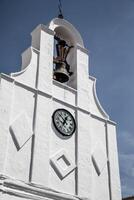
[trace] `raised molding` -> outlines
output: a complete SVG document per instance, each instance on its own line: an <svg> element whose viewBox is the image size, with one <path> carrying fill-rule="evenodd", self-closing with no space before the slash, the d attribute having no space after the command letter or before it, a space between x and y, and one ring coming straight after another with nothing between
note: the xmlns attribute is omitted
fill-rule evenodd
<svg viewBox="0 0 134 200"><path fill-rule="evenodd" d="M22 147L23 147L32 136L33 132L29 122L30 120L26 112L24 111L18 115L11 124L9 128L11 136L12 136L12 138L18 152Z"/></svg>
<svg viewBox="0 0 134 200"><path fill-rule="evenodd" d="M76 167L74 163L68 155L66 151L63 149L59 151L56 154L51 157L50 162L50 163L57 175L61 180L63 179L71 173ZM64 168L60 162L60 160L63 164L64 162Z"/></svg>
<svg viewBox="0 0 134 200"><path fill-rule="evenodd" d="M16 180L7 176L1 174L0 177L0 192L10 195L18 196L19 197L28 199L32 199L36 200L45 199L43 198L50 200L50 199L57 200L61 199L64 200L84 200L85 198L80 197L64 193L60 192L57 191L49 188L43 187L39 185L32 183L26 183L19 180Z"/></svg>
<svg viewBox="0 0 134 200"><path fill-rule="evenodd" d="M101 147L103 146L100 142L98 143L97 143L95 148L94 149L93 153L92 154L92 161L97 174L98 174L98 176L101 174L107 163L107 159L108 160L106 153L105 155L105 150Z"/></svg>

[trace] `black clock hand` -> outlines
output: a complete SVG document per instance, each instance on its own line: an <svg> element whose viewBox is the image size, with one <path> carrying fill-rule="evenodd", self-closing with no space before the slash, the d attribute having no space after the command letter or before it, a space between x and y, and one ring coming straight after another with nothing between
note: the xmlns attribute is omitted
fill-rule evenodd
<svg viewBox="0 0 134 200"><path fill-rule="evenodd" d="M60 117L61 117L63 121L65 120L62 115L58 113Z"/></svg>
<svg viewBox="0 0 134 200"><path fill-rule="evenodd" d="M58 112L59 116L63 119L63 125L64 125L68 117L67 115L64 119L63 116L59 113Z"/></svg>
<svg viewBox="0 0 134 200"><path fill-rule="evenodd" d="M65 117L63 124L63 126L66 122L68 117L69 116Z"/></svg>

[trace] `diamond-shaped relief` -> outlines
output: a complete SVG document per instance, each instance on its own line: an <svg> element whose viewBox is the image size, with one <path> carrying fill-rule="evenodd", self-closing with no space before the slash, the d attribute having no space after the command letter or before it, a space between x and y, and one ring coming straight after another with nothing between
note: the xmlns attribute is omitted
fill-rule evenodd
<svg viewBox="0 0 134 200"><path fill-rule="evenodd" d="M74 163L70 158L66 152L65 150L60 150L62 151L57 152L50 160L51 165L60 179L63 179L64 178L72 172L75 168L76 167Z"/></svg>
<svg viewBox="0 0 134 200"><path fill-rule="evenodd" d="M9 129L14 143L18 151L19 150L24 146L24 145L31 137L33 133L31 127L29 123L29 119L26 113L24 112L20 114L13 122L10 126Z"/></svg>
<svg viewBox="0 0 134 200"><path fill-rule="evenodd" d="M99 176L102 172L107 162L107 157L105 151L104 153L104 149L103 149L101 144L97 144L95 149L92 155L92 161L95 168L96 172L98 175Z"/></svg>

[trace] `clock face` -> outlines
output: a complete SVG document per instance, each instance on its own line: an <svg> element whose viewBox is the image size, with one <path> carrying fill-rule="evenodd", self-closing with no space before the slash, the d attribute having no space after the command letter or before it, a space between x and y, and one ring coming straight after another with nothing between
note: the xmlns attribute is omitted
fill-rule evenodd
<svg viewBox="0 0 134 200"><path fill-rule="evenodd" d="M64 109L58 109L53 113L52 120L53 118L53 123L57 131L61 134L65 136L69 136L73 134L76 128L76 126L74 118L71 113Z"/></svg>

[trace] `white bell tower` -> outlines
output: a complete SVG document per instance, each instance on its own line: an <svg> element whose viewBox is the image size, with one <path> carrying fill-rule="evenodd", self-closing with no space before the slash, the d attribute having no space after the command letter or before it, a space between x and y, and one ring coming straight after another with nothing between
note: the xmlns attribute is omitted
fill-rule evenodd
<svg viewBox="0 0 134 200"><path fill-rule="evenodd" d="M50 22L48 26L40 25L32 32L32 45L22 55L22 70L9 76L1 73L0 86L0 181L0 199L5 200L14 200L29 199L38 200L43 198L48 200L53 199L75 200L79 199L100 200L121 200L120 184L116 135L116 125L105 112L98 101L95 88L96 78L89 76L88 52L84 47L83 41L79 33L67 20L56 18ZM62 83L53 79L53 74L55 50L55 36L66 42L70 50L66 57L66 63L70 66L70 70L73 74L69 78L68 82ZM72 133L69 132L73 129Z"/></svg>

